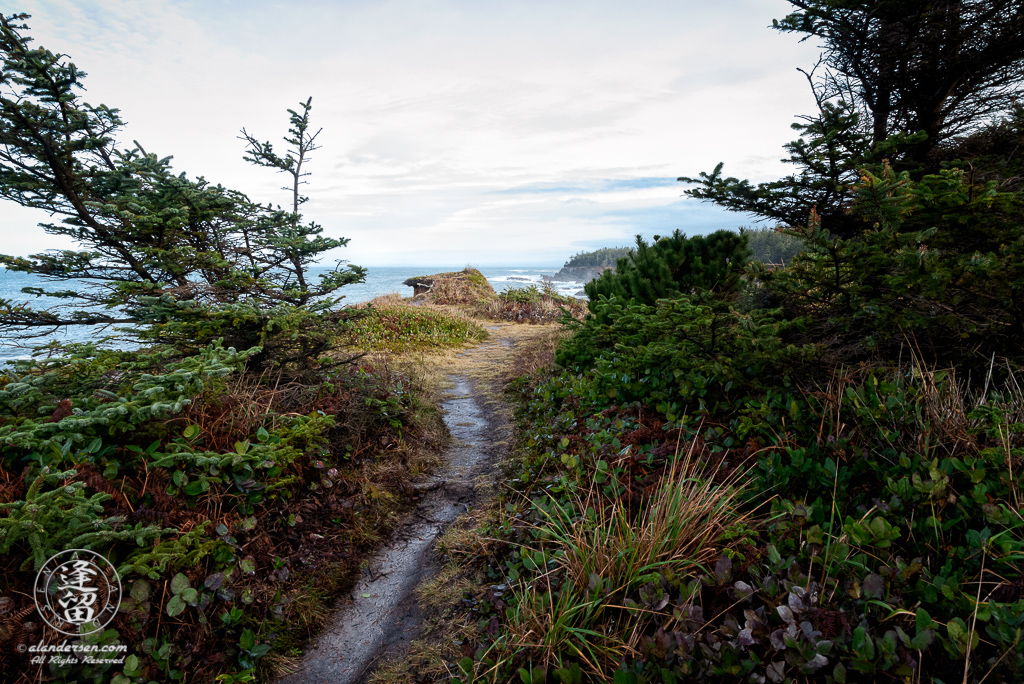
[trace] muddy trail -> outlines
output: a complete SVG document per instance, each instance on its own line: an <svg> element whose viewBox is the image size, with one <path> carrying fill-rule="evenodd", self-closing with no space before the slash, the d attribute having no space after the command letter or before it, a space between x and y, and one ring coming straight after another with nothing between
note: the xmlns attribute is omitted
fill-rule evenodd
<svg viewBox="0 0 1024 684"><path fill-rule="evenodd" d="M521 326L489 326L490 337L486 342L463 351L447 362L449 389L441 403L443 417L452 438L441 465L430 475L413 484L420 497L417 507L399 526L386 546L371 558L355 589L340 601L320 636L310 643L295 672L277 680L277 684L355 684L365 682L380 662L401 656L420 633L424 618L415 597L415 587L435 574L441 565L433 552L435 540L460 514L469 512L478 499L478 488L497 482L497 463L504 454L506 425L495 385L498 369L507 364L527 341Z"/></svg>

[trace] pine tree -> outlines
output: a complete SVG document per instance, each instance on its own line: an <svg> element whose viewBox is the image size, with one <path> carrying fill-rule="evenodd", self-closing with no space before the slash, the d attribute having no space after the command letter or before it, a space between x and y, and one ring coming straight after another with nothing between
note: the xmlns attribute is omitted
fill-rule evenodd
<svg viewBox="0 0 1024 684"><path fill-rule="evenodd" d="M650 304L659 299L699 289L726 292L734 290L738 284L739 273L749 257L746 237L730 231L718 231L707 236L689 237L677 230L669 237L656 236L650 245L638 234L633 252L618 260L615 273L608 271L586 285L585 290L592 303L601 296L631 299Z"/></svg>
<svg viewBox="0 0 1024 684"><path fill-rule="evenodd" d="M293 211L256 204L242 193L171 171L170 157L159 158L135 142L132 147L120 147L114 136L125 126L116 109L84 102L80 95L85 74L63 55L30 46L24 14L0 17L0 197L62 217L61 222L42 225L46 233L73 238L80 249L32 255L26 258L0 254L0 265L63 284L66 289L29 292L68 300L71 312L45 311L0 300L0 327L8 332L45 331L59 325L131 323L138 334L149 340L179 342L192 351L221 335L242 348L266 344L268 339L286 330L298 342L286 345L293 360L326 348L325 339L313 341L306 334L324 325L309 318L323 315L336 300L331 298L341 286L364 278L364 270L339 263L317 283L309 283L305 270L325 251L346 245L348 240L323 237L321 225L301 223L297 190L302 159L312 142L307 135L310 102L306 102L301 116L292 112L293 136L298 153ZM273 156L269 146L251 157L258 164L289 163Z"/></svg>
<svg viewBox="0 0 1024 684"><path fill-rule="evenodd" d="M793 125L801 137L785 147L797 172L777 181L755 185L722 174L722 164L695 177L680 177L679 181L695 184L686 194L789 227L803 226L812 206L833 235L850 238L863 230L862 221L846 212L853 199L852 189L866 167L878 174L885 159L898 171L909 170L915 180L937 171L944 149L955 144L955 138L977 133L1012 108L1024 84L1024 7L1016 0L909 0L790 0L796 11L773 23L776 30L822 39L824 53L817 66L805 73L819 108Z"/></svg>

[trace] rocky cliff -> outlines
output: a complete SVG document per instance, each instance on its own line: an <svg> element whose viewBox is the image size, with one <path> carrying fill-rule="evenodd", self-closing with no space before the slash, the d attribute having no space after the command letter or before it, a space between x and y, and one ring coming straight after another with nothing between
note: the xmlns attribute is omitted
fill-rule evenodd
<svg viewBox="0 0 1024 684"><path fill-rule="evenodd" d="M552 281L567 282L575 282L586 283L600 276L606 270L615 271L614 266L605 267L589 266L581 267L565 266L560 271L550 278Z"/></svg>
<svg viewBox="0 0 1024 684"><path fill-rule="evenodd" d="M422 297L439 304L454 304L487 301L495 297L494 289L480 271L468 267L462 271L420 276L408 279L403 284L414 288L414 297Z"/></svg>

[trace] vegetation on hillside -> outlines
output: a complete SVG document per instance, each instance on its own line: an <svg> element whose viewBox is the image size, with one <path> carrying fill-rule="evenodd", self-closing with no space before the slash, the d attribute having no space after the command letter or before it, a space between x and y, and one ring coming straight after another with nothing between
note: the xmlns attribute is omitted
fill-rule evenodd
<svg viewBox="0 0 1024 684"><path fill-rule="evenodd" d="M9 672L33 681L102 682L200 680L249 681L256 672L288 663L286 657L323 621L325 604L358 574L358 558L394 525L404 486L421 454L408 445L442 439L436 425L412 391L409 380L382 366L352 364L321 376L321 383L302 383L244 371L248 354L214 344L199 354L175 361L173 349L145 353L104 351L89 345L58 350L60 355L44 360L18 362L0 381L0 559L5 606L2 661ZM130 657L126 665L52 664L32 665L20 646L61 640L35 617L31 586L46 557L74 548L95 550L115 564L124 592L121 610L104 631L72 642L127 646ZM272 647L276 653L269 663L261 660Z"/></svg>
<svg viewBox="0 0 1024 684"><path fill-rule="evenodd" d="M309 152L315 148L308 101L292 112L285 156L245 133L250 160L292 175L291 210L273 209L219 186L171 173L168 158L116 146L117 111L80 101L82 73L67 58L29 45L23 15L0 17L0 120L0 195L65 217L45 230L77 239L79 250L0 259L10 269L32 272L52 281L85 280L98 287L54 293L77 307L71 314L0 302L0 332L13 334L73 323L121 324L143 346L128 353L99 344L51 345L5 367L0 378L0 661L6 681L133 682L267 680L287 669L324 620L335 597L357 579L362 558L385 538L411 500L409 484L447 439L440 417L414 379L396 370L382 351L460 346L485 334L479 325L450 313L389 307L340 309L337 288L362 277L362 269L337 267L315 282L305 270L317 256L346 242L326 237L298 214ZM118 614L98 633L87 623L68 639L41 622L32 598L37 573L49 556L70 549L94 550L113 563L124 591ZM124 662L91 663L74 657L33 660L29 647L64 643L83 652L91 646L125 647Z"/></svg>
<svg viewBox="0 0 1024 684"><path fill-rule="evenodd" d="M782 229L741 227L739 232L747 238L747 244L751 252L751 260L771 265L777 265L788 264L794 256L805 250L804 242L797 236L786 234Z"/></svg>
<svg viewBox="0 0 1024 684"><path fill-rule="evenodd" d="M581 319L586 311L585 303L575 297L561 295L546 282L542 288L532 285L525 288L510 288L501 293L487 305L483 315L493 319L517 322L534 323L550 323L563 320L567 316L574 319Z"/></svg>
<svg viewBox="0 0 1024 684"><path fill-rule="evenodd" d="M615 247L613 248L603 248L592 251L578 253L565 262L563 268L605 268L614 266L618 260L626 256L631 250L631 248L625 247Z"/></svg>
<svg viewBox="0 0 1024 684"><path fill-rule="evenodd" d="M853 3L793 1L798 10L779 25L825 39L828 74L814 85L821 111L798 128L806 135L789 147L802 173L758 188L714 173L703 175L695 195L775 221L802 249L772 271L756 260L744 268L746 241L732 234L735 244L721 260L679 258L707 247L682 235L644 245L591 295L590 313L557 349L555 366L512 385L520 406L518 454L508 463L506 492L484 528L447 551L464 567L474 558L480 581L464 597L473 605L449 674L460 681L582 682L799 681L1019 681L1024 675L1024 396L1020 388L1024 351L1017 293L1024 289L1018 144L1024 110L1001 96L1018 91L1023 58L1020 6L1002 2L928 3ZM1011 46L970 74L942 73L953 80L934 110L924 111L918 77L960 58L984 61L988 42ZM892 100L878 99L880 86L891 87ZM925 33L897 41L914 26Z"/></svg>
<svg viewBox="0 0 1024 684"><path fill-rule="evenodd" d="M690 194L770 220L802 249L772 271L750 258L749 234L674 235L638 245L589 288L586 314L537 289L489 296L471 271L436 281L430 314L392 301L333 316L307 301L255 300L259 316L247 319L230 293L249 274L233 267L210 282L197 256L196 292L228 293L228 303L169 290L144 298L173 280L131 278L116 302L138 318L153 347L134 355L88 345L56 348L15 366L0 381L0 646L5 668L37 675L13 646L57 638L30 620L33 573L49 553L71 546L98 550L117 564L128 598L110 628L83 641L130 644L133 657L123 665L54 665L37 676L72 682L253 681L294 655L298 637L316 626L323 596L358 569L357 555L392 525L417 462L410 445L437 439L436 419L409 380L371 351L460 343L483 333L449 310L487 307L495 316L560 309L566 332L549 365L510 383L519 434L501 498L480 527L446 544L451 582L464 586L462 630L444 645L445 681L549 683L868 681L1019 681L1024 678L1024 404L1023 199L1019 192L1024 110L1014 102L1024 64L1024 10L1004 0L967 0L957 3L790 0L797 10L776 24L825 41L824 74L809 76L820 111L797 126L803 137L788 146L798 173L760 186L702 173ZM5 88L28 88L6 108L54 127L78 71L46 52L26 53L13 18L5 18ZM96 227L145 236L146 213L112 195L110 206L95 202L71 218L95 241ZM126 151L82 187L98 193L137 173L164 183L163 163ZM184 224L206 237L235 222L235 203L223 208L198 185L185 190L211 204ZM306 348L298 322L276 338L278 306L315 325L325 344ZM250 153L299 179L301 154L283 162L250 140ZM101 135L82 127L65 155L105 148ZM287 270L267 286L300 298L308 292ZM70 110L68 120L114 124L107 109ZM9 196L40 191L19 175L0 176ZM85 257L68 254L17 262L27 270ZM315 245L292 211L276 225ZM406 680L433 680L437 671L411 661ZM146 211L175 196L170 190L138 199ZM348 345L342 364L325 353L333 344ZM239 319L236 347L216 338L233 330ZM187 324L209 337L177 335Z"/></svg>
<svg viewBox="0 0 1024 684"><path fill-rule="evenodd" d="M350 343L365 349L380 351L401 352L455 346L482 340L486 337L486 331L464 315L457 315L419 306L409 306L397 296L387 298L380 298L358 308L365 311L344 334Z"/></svg>
<svg viewBox="0 0 1024 684"><path fill-rule="evenodd" d="M481 305L493 299L496 295L495 291L486 278L478 269L467 267L462 271L420 276L406 280L405 284L411 286L417 284L430 288L424 295L425 300L431 303L441 305Z"/></svg>

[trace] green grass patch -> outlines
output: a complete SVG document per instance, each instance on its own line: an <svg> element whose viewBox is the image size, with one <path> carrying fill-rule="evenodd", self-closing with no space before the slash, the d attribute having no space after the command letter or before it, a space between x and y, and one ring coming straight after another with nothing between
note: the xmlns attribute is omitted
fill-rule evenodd
<svg viewBox="0 0 1024 684"><path fill-rule="evenodd" d="M401 352L430 347L455 347L485 339L488 334L481 326L465 318L429 308L397 305L378 308L368 308L366 314L354 321L348 334L354 345L365 349Z"/></svg>

